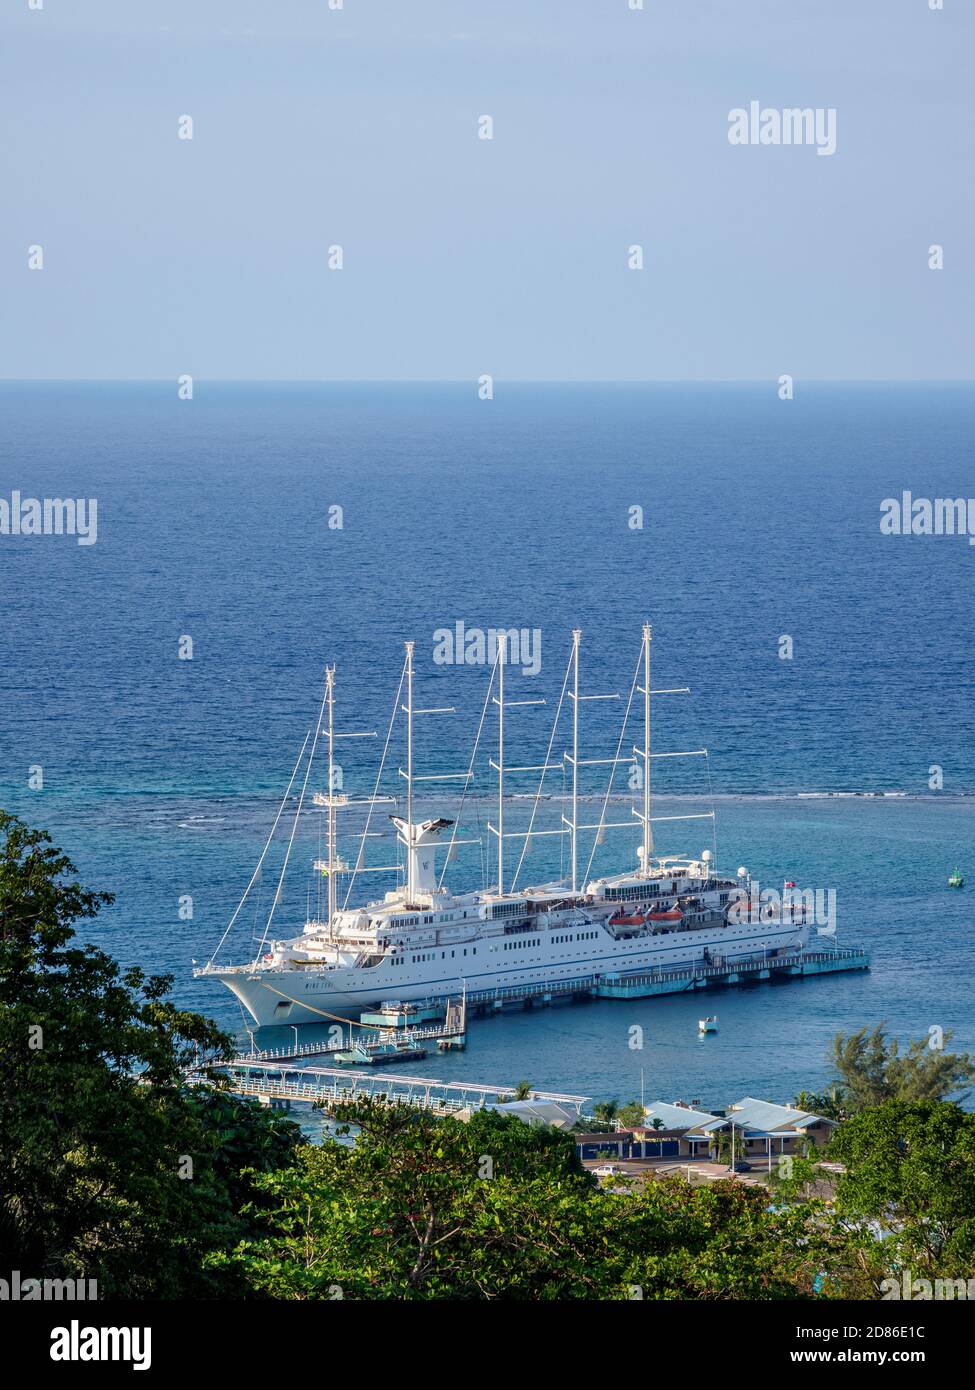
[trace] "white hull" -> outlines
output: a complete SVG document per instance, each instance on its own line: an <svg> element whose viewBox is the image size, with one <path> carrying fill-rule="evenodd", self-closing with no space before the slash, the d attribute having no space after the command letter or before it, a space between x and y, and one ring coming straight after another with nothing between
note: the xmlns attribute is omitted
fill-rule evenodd
<svg viewBox="0 0 975 1390"><path fill-rule="evenodd" d="M491 943L483 938L465 957L460 946L422 952L430 958L414 965L409 959L397 968L387 960L374 967L287 968L258 966L252 969L214 970L208 973L228 986L259 1025L328 1024L335 1018L356 1018L362 1010L390 1000L413 1001L507 987L546 986L595 975L675 967L704 960L705 948L713 959L729 960L806 945L807 931L803 926L755 923L615 941L601 925L592 922L583 929L593 932L589 954L581 954L579 941L552 942L543 934L536 949L525 949L523 965L511 966L492 961ZM500 944L518 946L517 938Z"/></svg>

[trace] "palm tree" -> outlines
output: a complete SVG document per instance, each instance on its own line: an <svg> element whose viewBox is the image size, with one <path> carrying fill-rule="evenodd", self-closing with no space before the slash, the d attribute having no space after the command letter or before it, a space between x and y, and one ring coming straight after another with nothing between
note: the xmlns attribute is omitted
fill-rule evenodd
<svg viewBox="0 0 975 1390"><path fill-rule="evenodd" d="M608 1123L612 1123L617 1117L619 1110L619 1105L616 1099L606 1101L597 1103L594 1107L594 1114L598 1120Z"/></svg>
<svg viewBox="0 0 975 1390"><path fill-rule="evenodd" d="M528 1080L523 1080L518 1082L515 1088L515 1099L519 1101L529 1100L532 1095L532 1085Z"/></svg>
<svg viewBox="0 0 975 1390"><path fill-rule="evenodd" d="M744 1132L732 1122L728 1128L719 1131L711 1138L711 1150L718 1162L725 1162L730 1169L733 1162L743 1161L746 1156L746 1142Z"/></svg>

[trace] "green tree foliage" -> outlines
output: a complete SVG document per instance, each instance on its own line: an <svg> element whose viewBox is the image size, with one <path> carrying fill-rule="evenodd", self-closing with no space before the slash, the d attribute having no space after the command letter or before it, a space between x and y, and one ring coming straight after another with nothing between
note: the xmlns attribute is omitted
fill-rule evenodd
<svg viewBox="0 0 975 1390"><path fill-rule="evenodd" d="M970 1278L975 1265L975 1116L950 1102L926 1101L920 1102L889 1101L862 1111L838 1127L827 1154L844 1166L836 1185L836 1212L855 1226L874 1221L879 1227L879 1249L874 1251L874 1282L906 1268L923 1278Z"/></svg>
<svg viewBox="0 0 975 1390"><path fill-rule="evenodd" d="M839 1084L835 1083L825 1092L814 1092L800 1091L796 1097L795 1104L799 1109L811 1114L839 1121L847 1116L844 1092Z"/></svg>
<svg viewBox="0 0 975 1390"><path fill-rule="evenodd" d="M717 1161L725 1163L730 1166L733 1160L737 1163L746 1160L746 1144L743 1129L738 1125L730 1125L711 1134L710 1149Z"/></svg>
<svg viewBox="0 0 975 1390"><path fill-rule="evenodd" d="M335 1139L302 1150L299 1166L257 1180L273 1204L263 1237L244 1241L232 1254L211 1256L214 1263L237 1267L256 1292L289 1299L626 1299L637 1285L645 1298L799 1298L808 1296L835 1240L825 1211L816 1204L772 1212L765 1193L723 1181L699 1190L678 1179L648 1182L623 1191L600 1190L578 1164L571 1135L529 1128L513 1117L479 1114L469 1123L365 1101L344 1108L337 1117L357 1131L355 1145Z"/></svg>
<svg viewBox="0 0 975 1390"><path fill-rule="evenodd" d="M612 1099L595 1104L593 1108L593 1113L597 1121L603 1124L611 1124L619 1117L619 1105L617 1100Z"/></svg>
<svg viewBox="0 0 975 1390"><path fill-rule="evenodd" d="M910 1102L943 1100L975 1081L975 1061L969 1053L953 1054L944 1050L944 1043L950 1042L953 1035L949 1030L940 1037L941 1047L932 1047L929 1037L913 1040L902 1055L897 1040L889 1038L881 1024L870 1030L863 1028L848 1036L839 1033L834 1040L830 1060L838 1079L837 1104L843 1112L852 1114L865 1107L878 1106L889 1100Z"/></svg>
<svg viewBox="0 0 975 1390"><path fill-rule="evenodd" d="M124 972L104 950L77 942L73 924L93 917L112 897L80 887L74 867L45 834L0 811L0 1264L30 1277L96 1278L100 1296L205 1296L238 1288L235 1281L202 1268L203 1253L241 1238L252 1226L240 1209L260 1197L252 1178L241 1169L271 1171L290 1161L298 1139L297 1127L211 1087L186 1090L183 1069L197 1054L227 1055L231 1043L209 1020L178 1009L166 998L171 980L132 969Z"/></svg>
<svg viewBox="0 0 975 1390"><path fill-rule="evenodd" d="M623 1127L628 1128L643 1126L646 1122L645 1108L639 1101L634 1100L620 1107L617 1117Z"/></svg>

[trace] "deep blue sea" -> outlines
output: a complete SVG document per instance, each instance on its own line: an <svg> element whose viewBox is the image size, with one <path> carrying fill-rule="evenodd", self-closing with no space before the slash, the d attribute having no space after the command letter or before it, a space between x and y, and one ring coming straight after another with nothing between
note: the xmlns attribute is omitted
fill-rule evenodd
<svg viewBox="0 0 975 1390"><path fill-rule="evenodd" d="M654 688L689 686L692 693L655 702L655 747L709 750L709 757L653 764L662 815L714 808L718 864L731 872L744 863L762 883L836 888L840 941L872 949L873 970L709 997L722 1022L719 1036L698 1040L699 998L593 1004L474 1023L465 1055L426 1059L422 1074L544 1086L605 1098L653 1098L696 1097L718 1106L745 1092L781 1100L828 1080L823 1054L833 1033L883 1021L902 1038L953 1027L956 1045L975 1049L972 997L975 925L975 549L962 538L881 536L880 501L903 491L932 498L971 494L975 391L969 386L800 385L794 402L779 401L774 385L499 385L488 403L469 385L198 384L189 402L169 383L0 385L0 495L98 498L98 538L0 536L0 804L51 831L89 882L118 896L88 932L122 961L173 973L175 997L238 1030L240 1010L227 991L191 980L191 961L207 959L248 881L319 698L324 662L336 663L338 726L380 733L343 748L345 791L369 794L402 665L402 640L416 639L416 703L457 709L417 720L418 771L465 769L487 686L485 666L436 664L433 633L444 627L538 629L542 669L533 677L511 671L508 698L547 701L510 712L508 760L541 762L574 628L582 628L581 688L625 697L584 705L581 732L587 757L612 754L646 616L654 622ZM274 931L290 935L305 917L320 829L314 814L304 820ZM283 845L270 857L259 902L241 914L227 958L245 959L263 928ZM466 816L468 834L484 836L491 791L489 715ZM658 826L661 852L696 851L713 843L708 821ZM624 830L597 848L597 870L630 864L637 836ZM450 872L457 887L480 885L482 851L469 846ZM538 876L558 865L557 840L536 840L532 865ZM592 768L583 787L596 813L607 769ZM945 888L956 864L969 878L961 894ZM626 1045L633 1022L646 1029L642 1053ZM177 659L181 637L193 638L193 660ZM404 755L396 733L388 788ZM44 789L28 788L29 768L40 765ZM178 916L183 894L193 897L192 920ZM815 798L825 792L905 794ZM527 773L510 790L532 791Z"/></svg>

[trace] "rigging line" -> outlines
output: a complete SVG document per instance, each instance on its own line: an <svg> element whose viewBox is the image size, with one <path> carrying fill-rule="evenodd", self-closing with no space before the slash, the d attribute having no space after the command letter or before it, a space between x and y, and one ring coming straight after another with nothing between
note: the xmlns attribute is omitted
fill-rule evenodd
<svg viewBox="0 0 975 1390"><path fill-rule="evenodd" d="M311 730L306 735L297 759L286 791L272 825L271 830L255 869L232 917L208 963L212 964L224 943L240 912L249 891L260 874L263 862L269 848L282 813L287 802L305 750Z"/></svg>
<svg viewBox="0 0 975 1390"><path fill-rule="evenodd" d="M341 910L346 909L352 893L360 862L364 859L365 849L365 840L369 830L374 806L377 798L401 696L406 673L407 659L404 659L400 680L393 705L393 709L383 749L381 760L367 814L364 828L360 840L360 845Z"/></svg>
<svg viewBox="0 0 975 1390"><path fill-rule="evenodd" d="M264 987L293 1004L336 1022L347 1024L351 1027L367 1028L371 1025L365 1025L358 1021L346 1018L320 1009L303 1000L299 1001L287 995L282 991L269 984L265 983Z"/></svg>
<svg viewBox="0 0 975 1390"><path fill-rule="evenodd" d="M301 791L293 820L290 835L275 894L271 906L261 943L255 956L255 965L267 939L274 913L279 902L296 832L303 806L304 798L321 729L327 696L327 687L326 687L316 722L314 738L307 762Z"/></svg>
<svg viewBox="0 0 975 1390"><path fill-rule="evenodd" d="M528 828L510 888L514 891L529 846L531 833L537 812L553 746L556 737L561 710L563 705L572 664L571 654L567 665L548 745L544 759L538 786L533 802ZM565 765L563 760L563 780Z"/></svg>
<svg viewBox="0 0 975 1390"><path fill-rule="evenodd" d="M494 666L492 670L473 747L459 807L438 883L438 892L442 887L447 868L461 821L468 792L472 782L476 757L480 739L490 702L500 651L499 645Z"/></svg>
<svg viewBox="0 0 975 1390"><path fill-rule="evenodd" d="M602 831L618 763L634 694L637 687L643 655L642 648L635 670L632 684L624 714L615 756L612 761L609 780L601 811L599 823L583 879L583 884L587 881L598 843L599 837ZM644 769L644 777L648 773Z"/></svg>

